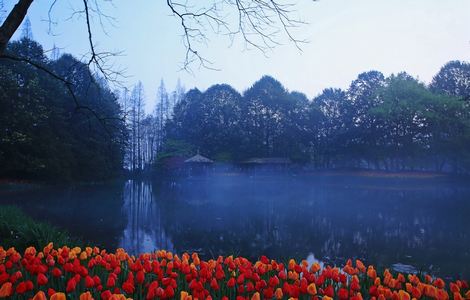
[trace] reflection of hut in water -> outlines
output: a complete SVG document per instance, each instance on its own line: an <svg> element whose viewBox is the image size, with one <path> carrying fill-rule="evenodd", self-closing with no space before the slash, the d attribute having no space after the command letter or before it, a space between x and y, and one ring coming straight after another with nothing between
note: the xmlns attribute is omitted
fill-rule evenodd
<svg viewBox="0 0 470 300"><path fill-rule="evenodd" d="M199 153L194 156L190 158L185 160L184 163L188 172L189 175L198 175L203 174L210 170L214 162L210 159L201 155Z"/></svg>
<svg viewBox="0 0 470 300"><path fill-rule="evenodd" d="M292 163L290 159L286 157L264 157L260 158L251 158L247 160L241 162L242 167L246 169L250 169L257 168L255 169L277 170L286 170Z"/></svg>
<svg viewBox="0 0 470 300"><path fill-rule="evenodd" d="M167 156L169 157L160 158L158 161L159 168L170 174L175 175L175 176L182 175L181 173L184 169L185 165L184 163L185 161L185 157L179 156Z"/></svg>

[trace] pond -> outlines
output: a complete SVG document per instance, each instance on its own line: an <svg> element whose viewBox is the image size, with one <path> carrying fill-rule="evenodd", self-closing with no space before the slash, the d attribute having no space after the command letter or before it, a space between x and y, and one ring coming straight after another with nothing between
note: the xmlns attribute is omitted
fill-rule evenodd
<svg viewBox="0 0 470 300"><path fill-rule="evenodd" d="M276 259L294 258L341 264L348 258L359 258L368 263L404 271L423 271L445 277L470 277L470 188L464 184L432 179L369 179L341 176L291 176L225 174L192 178L156 184L147 181L129 180L115 184L73 187L51 187L27 191L0 193L0 204L16 204L36 220L43 220L66 229L72 234L111 250L121 246L133 254L156 249L166 249L179 253L186 251L197 251L205 258L234 254L254 259L263 254Z"/></svg>

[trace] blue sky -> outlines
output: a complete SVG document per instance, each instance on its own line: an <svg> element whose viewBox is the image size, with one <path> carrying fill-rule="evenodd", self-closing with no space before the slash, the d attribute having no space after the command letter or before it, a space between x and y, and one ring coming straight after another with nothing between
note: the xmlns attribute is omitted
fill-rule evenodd
<svg viewBox="0 0 470 300"><path fill-rule="evenodd" d="M226 37L209 34L210 41L208 46L200 45L199 52L212 61L220 71L201 69L194 65L192 74L180 70L185 51L181 37L181 28L176 18L172 17L164 1L114 0L112 6L104 6L105 13L115 17L115 25L105 24L106 34L96 22L94 33L99 49L123 51L125 55L116 60L117 64L127 69L126 85L131 86L140 79L144 85L148 112L154 105L156 90L162 77L171 90L179 77L187 88L197 87L203 90L215 83L228 83L242 92L263 75L268 74L278 79L290 90L305 92L310 99L328 87L346 88L358 73L373 69L381 71L386 75L404 70L427 83L446 61L458 59L470 61L470 0L343 0L297 1L296 14L308 23L295 33L298 37L308 39L309 43L302 46L302 53L281 36L282 45L267 53L267 57L257 50L247 50L239 38L230 47L230 42ZM83 19L75 18L70 19L74 9L80 9L81 1L60 0L51 15L57 23L51 36L48 32L47 14L51 1L38 0L33 2L28 14L32 25L34 38L49 49L55 44L62 49L79 57L88 51L85 23ZM17 1L5 0L7 10Z"/></svg>

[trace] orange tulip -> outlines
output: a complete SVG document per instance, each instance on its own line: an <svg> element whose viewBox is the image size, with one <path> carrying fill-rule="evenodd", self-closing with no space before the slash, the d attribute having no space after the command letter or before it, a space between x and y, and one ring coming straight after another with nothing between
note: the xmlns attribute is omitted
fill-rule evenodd
<svg viewBox="0 0 470 300"><path fill-rule="evenodd" d="M277 288L275 292L275 295L276 299L280 300L281 299L283 298L283 293L281 288Z"/></svg>
<svg viewBox="0 0 470 300"><path fill-rule="evenodd" d="M309 284L307 288L307 292L311 295L312 295L312 296L317 294L317 291L315 283L310 283L312 284Z"/></svg>
<svg viewBox="0 0 470 300"><path fill-rule="evenodd" d="M310 268L310 270L313 274L314 273L318 272L321 268L319 264L318 263L314 263Z"/></svg>
<svg viewBox="0 0 470 300"><path fill-rule="evenodd" d="M40 291L36 293L32 300L47 300L45 293L42 291Z"/></svg>
<svg viewBox="0 0 470 300"><path fill-rule="evenodd" d="M356 260L356 265L360 272L361 271L362 273L366 272L366 269L364 265L360 260Z"/></svg>
<svg viewBox="0 0 470 300"><path fill-rule="evenodd" d="M180 296L180 300L186 300L189 295L188 294L186 291L181 291Z"/></svg>
<svg viewBox="0 0 470 300"><path fill-rule="evenodd" d="M377 274L375 269L371 266L369 266L367 270L367 271L368 278L369 276L372 280L376 280L374 279L377 278Z"/></svg>
<svg viewBox="0 0 470 300"><path fill-rule="evenodd" d="M288 265L288 270L294 270L295 264L296 266L296 261L294 259L290 259Z"/></svg>
<svg viewBox="0 0 470 300"><path fill-rule="evenodd" d="M458 284L454 283L450 283L450 288L451 292L456 293L456 292L460 293L460 286L459 288Z"/></svg>
<svg viewBox="0 0 470 300"><path fill-rule="evenodd" d="M376 277L374 281L374 285L378 286L381 285L381 279L378 277Z"/></svg>
<svg viewBox="0 0 470 300"><path fill-rule="evenodd" d="M7 282L3 284L0 289L0 298L3 298L11 296L12 292L12 283L8 282Z"/></svg>
<svg viewBox="0 0 470 300"><path fill-rule="evenodd" d="M80 296L79 300L94 300L94 299L89 291L82 293Z"/></svg>
<svg viewBox="0 0 470 300"><path fill-rule="evenodd" d="M411 299L410 295L406 292L402 290L401 289L398 293L399 297L400 300L409 300Z"/></svg>
<svg viewBox="0 0 470 300"><path fill-rule="evenodd" d="M88 256L87 252L83 251L80 255L80 260L85 260L89 257Z"/></svg>
<svg viewBox="0 0 470 300"><path fill-rule="evenodd" d="M259 292L256 292L256 294L255 292L251 298L251 300L260 300L260 296Z"/></svg>
<svg viewBox="0 0 470 300"><path fill-rule="evenodd" d="M454 292L453 295L453 299L456 300L464 300L464 299L460 293L458 292Z"/></svg>
<svg viewBox="0 0 470 300"><path fill-rule="evenodd" d="M50 297L50 300L66 300L66 295L63 293L59 292L54 294Z"/></svg>
<svg viewBox="0 0 470 300"><path fill-rule="evenodd" d="M437 299L440 300L447 300L449 299L449 295L448 294L445 290L441 289L438 289L437 292Z"/></svg>

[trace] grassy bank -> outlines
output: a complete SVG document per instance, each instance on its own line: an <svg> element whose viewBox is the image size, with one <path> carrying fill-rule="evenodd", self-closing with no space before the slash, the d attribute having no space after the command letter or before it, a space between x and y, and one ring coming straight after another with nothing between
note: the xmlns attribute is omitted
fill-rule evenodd
<svg viewBox="0 0 470 300"><path fill-rule="evenodd" d="M32 246L40 249L52 241L55 245L59 246L74 244L82 244L79 240L71 237L68 233L46 223L36 221L26 215L18 208L14 206L0 206L0 238L1 244L4 248L13 247L20 251L24 251L27 247Z"/></svg>

